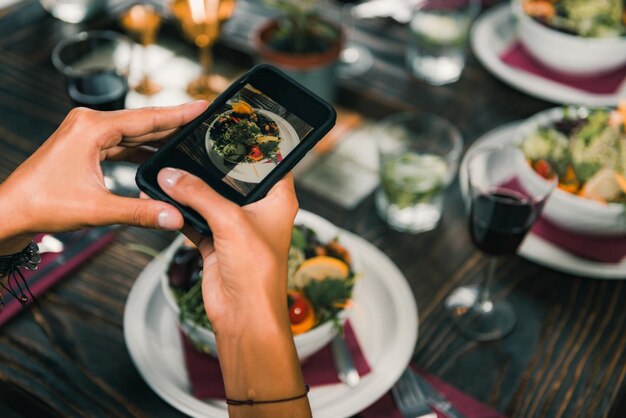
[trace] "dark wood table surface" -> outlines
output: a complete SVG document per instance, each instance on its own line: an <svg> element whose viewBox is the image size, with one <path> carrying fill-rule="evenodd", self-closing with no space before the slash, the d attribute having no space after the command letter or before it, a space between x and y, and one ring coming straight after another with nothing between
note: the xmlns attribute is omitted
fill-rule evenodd
<svg viewBox="0 0 626 418"><path fill-rule="evenodd" d="M321 196L299 189L300 205L371 241L395 262L409 281L419 308L419 337L412 362L512 417L587 417L624 416L617 406L624 397L626 370L626 283L621 280L594 280L550 270L515 256L500 265L495 294L509 298L519 316L515 331L500 341L480 343L461 337L444 314L443 299L456 286L477 281L486 263L469 241L460 193L456 182L448 193L443 218L437 230L419 235L398 233L389 229L376 215L372 195L352 211L343 210ZM170 242L174 234L122 227L114 243L39 299L40 307L26 309L0 330L0 417L99 416L177 417L182 415L157 396L140 377L127 352L122 331L124 304L132 284L151 257L128 249L131 244L143 244L159 251ZM468 145L483 133L500 125L529 116L553 105L516 91L487 72L470 53L461 81L444 87L432 87L410 77L403 67L404 30L392 21L378 20L359 25L359 37L376 55L375 65L366 75L342 81L338 102L376 119L403 108L429 111L446 117L460 128ZM60 77L50 65L50 51L59 40L85 28L115 28L114 19L105 15L81 26L62 23L47 15L35 0L27 0L0 13L0 180L4 178L51 134L71 106ZM218 47L218 58L235 62L244 69L253 63L246 35L264 14L252 5L241 5ZM168 36L178 36L172 29Z"/></svg>

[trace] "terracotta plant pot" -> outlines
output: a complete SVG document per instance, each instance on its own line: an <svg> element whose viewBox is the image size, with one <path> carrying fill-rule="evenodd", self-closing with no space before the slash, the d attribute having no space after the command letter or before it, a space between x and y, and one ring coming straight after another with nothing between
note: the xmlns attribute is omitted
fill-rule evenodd
<svg viewBox="0 0 626 418"><path fill-rule="evenodd" d="M336 86L336 75L339 56L343 46L343 33L337 26L337 31L341 34L331 47L322 52L299 54L283 52L272 47L270 43L272 36L278 29L278 20L270 20L259 27L253 34L253 43L262 61L278 67L296 80L329 102L334 101Z"/></svg>

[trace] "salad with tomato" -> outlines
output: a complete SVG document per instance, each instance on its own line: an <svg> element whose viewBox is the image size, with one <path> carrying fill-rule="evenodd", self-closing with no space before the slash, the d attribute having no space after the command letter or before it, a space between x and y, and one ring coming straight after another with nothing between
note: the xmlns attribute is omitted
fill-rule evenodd
<svg viewBox="0 0 626 418"><path fill-rule="evenodd" d="M623 0L522 0L522 5L525 13L540 23L562 32L585 37L598 38L618 37L626 35L626 8Z"/></svg>
<svg viewBox="0 0 626 418"><path fill-rule="evenodd" d="M626 101L616 109L604 109L566 108L563 119L539 127L522 141L521 149L532 167L540 175L549 178L556 174L559 180L559 189L586 198L606 203L617 203L626 204Z"/></svg>
<svg viewBox="0 0 626 418"><path fill-rule="evenodd" d="M255 163L265 160L279 162L280 157L279 148L281 140L280 131L276 122L263 114L255 110L247 103L243 101L238 101L231 104L232 109L219 115L210 127L209 133L212 143L212 150L223 159L233 163Z"/></svg>
<svg viewBox="0 0 626 418"><path fill-rule="evenodd" d="M292 333L295 337L331 320L339 329L341 326L340 313L350 304L353 287L357 277L349 251L336 239L326 242L320 242L315 231L305 226L297 225L293 227L288 263L288 286L287 299ZM169 284L179 307L181 322L189 321L195 325L211 329L211 325L205 313L201 289L202 259L197 249L191 245L182 245L175 254L168 269Z"/></svg>

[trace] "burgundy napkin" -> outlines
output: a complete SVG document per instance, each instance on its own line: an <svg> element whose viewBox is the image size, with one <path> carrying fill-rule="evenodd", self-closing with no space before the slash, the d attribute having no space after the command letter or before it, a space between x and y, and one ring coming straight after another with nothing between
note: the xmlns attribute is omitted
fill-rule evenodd
<svg viewBox="0 0 626 418"><path fill-rule="evenodd" d="M492 408L478 401L472 397L460 391L451 385L438 378L423 371L415 369L416 372L427 380L437 390L451 402L455 408L467 418L503 418L504 416ZM387 393L375 403L358 415L362 418L403 418L402 414L398 410L390 393ZM445 418L445 415L438 411L436 411L438 418Z"/></svg>
<svg viewBox="0 0 626 418"><path fill-rule="evenodd" d="M617 92L626 77L626 65L610 72L596 75L589 75L581 76L564 74L548 68L532 57L522 44L518 42L514 42L511 46L500 55L501 61L508 65L558 83L594 94L612 94Z"/></svg>
<svg viewBox="0 0 626 418"><path fill-rule="evenodd" d="M626 236L609 237L597 236L571 232L561 228L543 217L538 219L532 229L533 233L547 241L568 252L575 255L589 260L606 263L620 263L626 256Z"/></svg>
<svg viewBox="0 0 626 418"><path fill-rule="evenodd" d="M40 296L52 286L84 262L100 251L114 239L115 235L112 229L87 229L64 235L68 237L63 253L45 253L41 255L42 259L36 271L21 270L28 283L31 291L35 297ZM0 315L0 327L23 309L22 305L11 296L5 294L3 297L5 305ZM30 299L26 305L33 303ZM38 242L40 235L34 240ZM68 259L59 258L63 256Z"/></svg>
<svg viewBox="0 0 626 418"><path fill-rule="evenodd" d="M606 263L620 263L623 258L626 257L626 235L618 236L605 236L591 235L573 232L564 229L556 225L543 217L540 217L535 223L531 231L538 236L562 249L582 258L594 261ZM506 180L502 185L503 187L518 191L528 195L517 178Z"/></svg>
<svg viewBox="0 0 626 418"><path fill-rule="evenodd" d="M199 399L215 398L224 399L225 395L219 363L214 357L195 349L189 339L181 331L185 365L191 385L192 394ZM503 417L498 412L454 388L436 377L420 372L437 389L453 403L456 408L468 418L499 418ZM302 366L302 370L305 382L312 387L329 384L339 383L336 371L334 367L330 345L308 358ZM387 393L374 404L358 415L363 418L403 418L397 409L390 393ZM370 372L371 370L359 346L357 339L348 321L345 327L345 338L357 369L362 376Z"/></svg>
<svg viewBox="0 0 626 418"><path fill-rule="evenodd" d="M185 364L190 382L193 395L198 399L214 398L225 399L225 394L220 367L218 360L210 355L195 349L187 337L181 331ZM311 387L329 384L340 383L334 367L330 345L326 347L309 357L302 365L302 371L305 382ZM371 371L366 359L360 348L353 330L348 321L345 326L345 339L354 361L356 367L360 375L365 375Z"/></svg>

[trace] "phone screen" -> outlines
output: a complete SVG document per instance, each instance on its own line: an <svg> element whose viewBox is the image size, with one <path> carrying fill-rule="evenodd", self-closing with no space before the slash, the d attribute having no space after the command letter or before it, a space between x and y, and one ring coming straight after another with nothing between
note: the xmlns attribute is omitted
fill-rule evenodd
<svg viewBox="0 0 626 418"><path fill-rule="evenodd" d="M204 175L216 178L240 194L246 196L302 141L313 132L314 128L248 82L211 114L188 136L177 144L177 150L199 164L206 171Z"/></svg>

